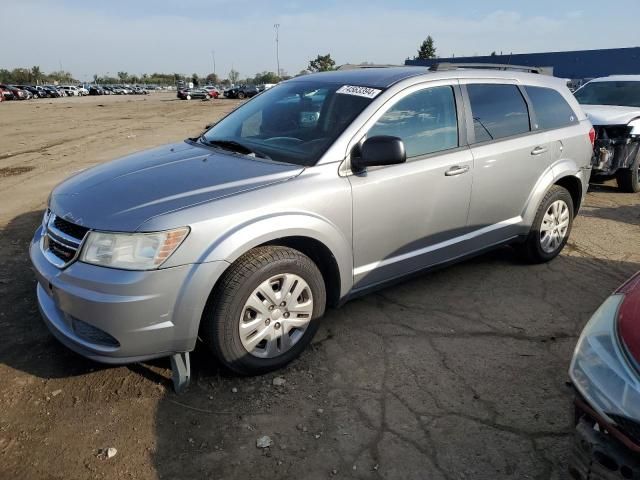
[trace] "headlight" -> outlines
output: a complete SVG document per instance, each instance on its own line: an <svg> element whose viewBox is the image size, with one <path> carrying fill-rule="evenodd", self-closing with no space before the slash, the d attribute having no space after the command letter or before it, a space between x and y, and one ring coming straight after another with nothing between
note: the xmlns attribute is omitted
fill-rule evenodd
<svg viewBox="0 0 640 480"><path fill-rule="evenodd" d="M189 232L189 228L185 227L174 230L152 233L118 233L90 232L85 242L80 258L82 262L108 267L131 270L149 270L157 268L178 248Z"/></svg>
<svg viewBox="0 0 640 480"><path fill-rule="evenodd" d="M637 118L628 123L628 127L630 127L630 135L636 136L640 136L640 118Z"/></svg>
<svg viewBox="0 0 640 480"><path fill-rule="evenodd" d="M616 321L618 309L624 298L624 295L612 295L602 305L593 316L582 333L575 350L569 373L574 385L594 409L601 414L614 414L634 418L640 418L640 381L630 365L618 341L616 330Z"/></svg>

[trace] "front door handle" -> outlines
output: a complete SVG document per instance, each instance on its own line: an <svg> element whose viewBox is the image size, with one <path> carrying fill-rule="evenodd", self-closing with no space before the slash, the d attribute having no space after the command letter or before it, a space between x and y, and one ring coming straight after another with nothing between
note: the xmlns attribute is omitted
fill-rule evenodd
<svg viewBox="0 0 640 480"><path fill-rule="evenodd" d="M468 172L469 170L469 166L454 166L450 168L445 172L445 176L455 176L463 174Z"/></svg>
<svg viewBox="0 0 640 480"><path fill-rule="evenodd" d="M537 156L535 155L540 155L547 152L548 151L547 147L540 146L536 146L531 152L531 155Z"/></svg>

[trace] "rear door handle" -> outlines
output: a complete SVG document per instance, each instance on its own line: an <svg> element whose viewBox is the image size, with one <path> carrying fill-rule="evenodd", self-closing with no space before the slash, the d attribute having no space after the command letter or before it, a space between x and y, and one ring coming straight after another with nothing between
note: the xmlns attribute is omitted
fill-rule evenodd
<svg viewBox="0 0 640 480"><path fill-rule="evenodd" d="M469 166L454 166L450 168L445 172L445 176L455 176L463 174L469 171Z"/></svg>
<svg viewBox="0 0 640 480"><path fill-rule="evenodd" d="M535 155L540 155L547 152L548 151L547 147L537 146L531 151L531 155L537 156Z"/></svg>

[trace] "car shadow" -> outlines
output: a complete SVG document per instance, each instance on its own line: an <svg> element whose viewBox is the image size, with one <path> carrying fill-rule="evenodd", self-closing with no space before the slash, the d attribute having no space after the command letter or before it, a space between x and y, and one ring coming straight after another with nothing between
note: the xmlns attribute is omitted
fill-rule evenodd
<svg viewBox="0 0 640 480"><path fill-rule="evenodd" d="M78 435L92 452L110 441L121 452L110 464L83 450L78 456L89 471L115 477L127 470L136 478L329 478L338 474L343 478L418 478L441 469L451 476L485 475L491 478L516 478L536 474L542 478L552 470L562 473L563 453L569 448L571 391L565 385L569 357L582 326L608 294L640 268L637 263L563 255L547 265L523 265L512 248L504 247L436 272L421 275L328 311L310 348L284 370L257 377L239 377L228 373L200 343L192 356L192 384L186 393L177 396L171 389L169 362L165 359L122 367L108 367L82 358L56 342L38 316L34 276L30 269L27 246L44 212L36 211L15 217L0 233L0 259L4 267L0 277L0 326L5 341L0 344L0 364L44 382L44 390L60 386L74 399L58 405L57 418L71 423L66 435ZM57 462L56 449L39 450L40 462L51 465ZM37 416L28 441L40 441ZM72 422L91 424L90 435ZM485 456L488 446L501 454ZM257 440L263 440L269 447L257 448Z"/></svg>

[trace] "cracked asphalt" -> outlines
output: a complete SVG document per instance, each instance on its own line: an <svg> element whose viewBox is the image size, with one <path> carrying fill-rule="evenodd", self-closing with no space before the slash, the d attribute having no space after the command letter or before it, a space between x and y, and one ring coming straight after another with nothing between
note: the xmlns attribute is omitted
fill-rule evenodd
<svg viewBox="0 0 640 480"><path fill-rule="evenodd" d="M274 478L435 479L565 479L572 438L572 392L566 374L574 345L585 322L612 290L640 268L640 195L618 193L611 182L592 186L564 253L550 264L532 266L520 263L508 247L355 300L327 313L312 347L285 370L257 378L238 378L221 369L202 347L193 355L194 380L188 393L178 396L172 392L167 361L108 368L83 359L56 343L39 319L27 254L28 242L41 216L50 187L74 171L136 150L185 138L235 106L236 102L177 102L169 94L144 97L106 97L33 102L5 102L0 108L0 192L0 436L0 478L270 479ZM266 434L274 442L270 448L257 449L256 440ZM98 452L113 446L117 456L105 460ZM285 384L274 387L273 378L282 376Z"/></svg>

